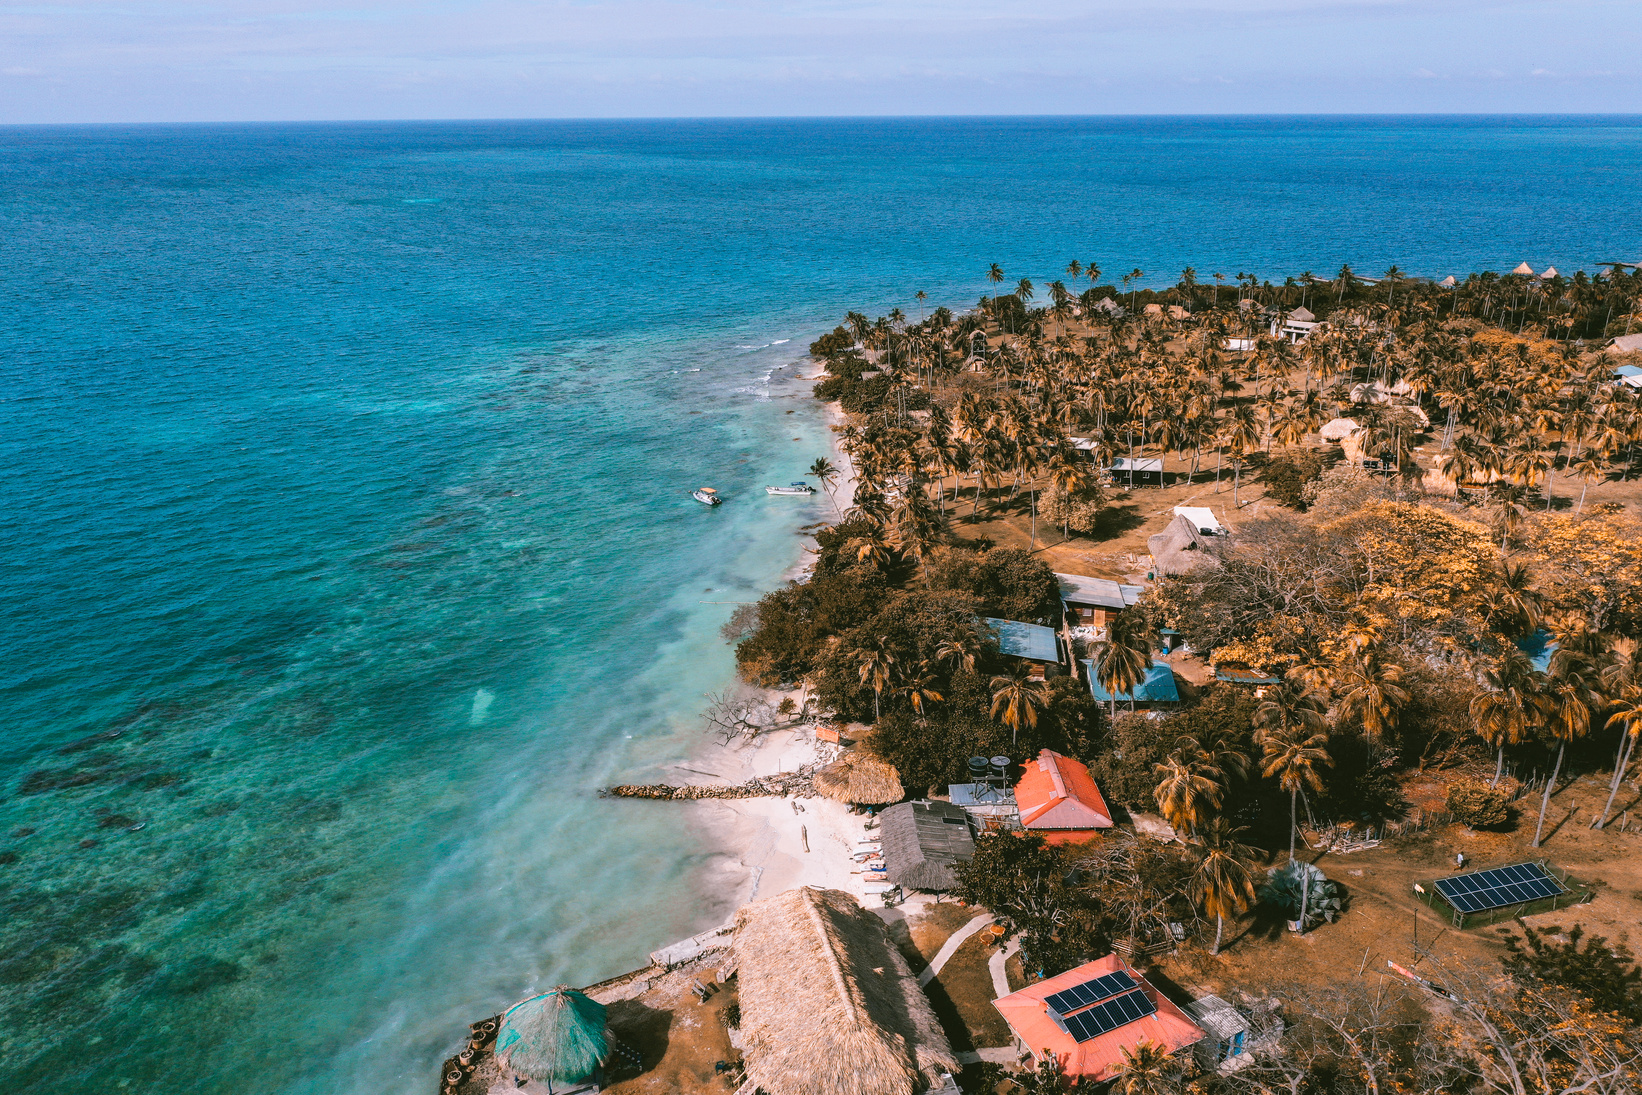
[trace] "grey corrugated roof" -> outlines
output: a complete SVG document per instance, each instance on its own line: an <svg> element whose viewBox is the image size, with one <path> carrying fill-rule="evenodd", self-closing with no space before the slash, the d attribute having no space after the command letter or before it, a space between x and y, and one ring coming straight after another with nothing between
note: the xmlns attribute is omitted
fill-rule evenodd
<svg viewBox="0 0 1642 1095"><path fill-rule="evenodd" d="M1119 583L1112 580L1056 572L1056 577L1061 587L1063 599L1069 603L1097 605L1101 607L1120 609L1133 606L1144 591L1144 587Z"/></svg>
<svg viewBox="0 0 1642 1095"><path fill-rule="evenodd" d="M952 866L970 859L974 851L967 814L961 807L941 802L913 802L894 805L881 812L879 829L888 880L904 888L928 891L949 890L957 883Z"/></svg>
<svg viewBox="0 0 1642 1095"><path fill-rule="evenodd" d="M1239 1032L1248 1032L1251 1028L1249 1021L1233 1006L1218 996L1211 994L1189 1003L1183 1009L1199 1026L1219 1039L1229 1039Z"/></svg>
<svg viewBox="0 0 1642 1095"><path fill-rule="evenodd" d="M1040 625L997 618L986 618L985 622L990 625L997 635L1001 652L1006 655L1044 662L1058 662L1060 658L1055 631L1051 628Z"/></svg>

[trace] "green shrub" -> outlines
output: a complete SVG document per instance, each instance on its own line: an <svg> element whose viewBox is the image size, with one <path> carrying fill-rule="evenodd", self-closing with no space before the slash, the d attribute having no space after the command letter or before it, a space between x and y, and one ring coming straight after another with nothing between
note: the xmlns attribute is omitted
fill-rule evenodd
<svg viewBox="0 0 1642 1095"><path fill-rule="evenodd" d="M824 358L848 350L855 345L854 335L842 326L838 326L831 332L824 334L810 345L810 352L813 357Z"/></svg>
<svg viewBox="0 0 1642 1095"><path fill-rule="evenodd" d="M1120 713L1112 725L1107 749L1089 764L1091 775L1109 803L1117 803L1135 810L1154 813L1157 809L1154 793L1158 780L1153 767L1163 759L1166 752L1165 742L1173 743L1174 735L1165 736L1159 722L1141 714Z"/></svg>
<svg viewBox="0 0 1642 1095"><path fill-rule="evenodd" d="M979 615L1025 622L1048 622L1058 625L1061 612L1060 587L1052 568L1035 555L1019 549L995 549L983 552L951 549L939 553L930 565L929 586L937 590L958 590L970 593L977 598Z"/></svg>
<svg viewBox="0 0 1642 1095"><path fill-rule="evenodd" d="M1286 506L1299 510L1306 509L1305 487L1319 478L1324 469L1324 461L1317 455L1306 450L1270 459L1259 474L1268 496Z"/></svg>
<svg viewBox="0 0 1642 1095"><path fill-rule="evenodd" d="M1464 779L1451 784L1447 792L1446 808L1458 820L1472 828L1489 828L1504 825L1509 819L1508 797L1503 791L1481 780Z"/></svg>
<svg viewBox="0 0 1642 1095"><path fill-rule="evenodd" d="M1052 484L1044 491L1040 511L1045 520L1082 534L1090 534L1096 530L1105 502L1101 489L1097 484L1074 494L1067 494L1057 484Z"/></svg>

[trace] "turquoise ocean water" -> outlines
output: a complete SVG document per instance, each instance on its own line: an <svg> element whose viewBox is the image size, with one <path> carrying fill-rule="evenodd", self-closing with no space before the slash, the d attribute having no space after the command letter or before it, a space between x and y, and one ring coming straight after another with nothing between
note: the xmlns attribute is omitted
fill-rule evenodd
<svg viewBox="0 0 1642 1095"><path fill-rule="evenodd" d="M802 558L798 526L827 515L827 503L763 497L829 450L826 425L793 370L805 344L846 311L972 304L991 261L1042 284L1074 259L1170 282L1182 267L1271 277L1398 265L1414 275L1642 259L1642 119L1256 119L1250 118L419 124L0 129L0 1015L0 1077L10 1086L53 1079L63 1091L423 1092L464 1024L540 986L588 982L641 963L647 950L721 919L724 904L698 891L715 849L676 812L596 799L597 786L650 776L698 748L701 695L731 680L732 658L715 634L730 601L753 599ZM711 512L684 493L703 483L733 496Z"/></svg>

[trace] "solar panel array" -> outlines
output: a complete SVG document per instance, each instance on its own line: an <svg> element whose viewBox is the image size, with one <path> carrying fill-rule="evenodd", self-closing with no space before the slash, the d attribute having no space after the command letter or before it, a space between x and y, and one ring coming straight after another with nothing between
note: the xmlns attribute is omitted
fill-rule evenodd
<svg viewBox="0 0 1642 1095"><path fill-rule="evenodd" d="M1137 988L1063 1019L1067 1029L1077 1043L1082 1043L1147 1015L1155 1014L1157 1007L1143 989Z"/></svg>
<svg viewBox="0 0 1642 1095"><path fill-rule="evenodd" d="M1545 873L1539 864L1513 865L1439 879L1434 882L1435 887L1454 907L1464 913L1474 913L1512 906L1565 893L1563 887Z"/></svg>
<svg viewBox="0 0 1642 1095"><path fill-rule="evenodd" d="M1118 970L1054 994L1045 999L1049 1008L1063 1017L1081 1008L1137 987L1137 983L1126 971Z"/></svg>

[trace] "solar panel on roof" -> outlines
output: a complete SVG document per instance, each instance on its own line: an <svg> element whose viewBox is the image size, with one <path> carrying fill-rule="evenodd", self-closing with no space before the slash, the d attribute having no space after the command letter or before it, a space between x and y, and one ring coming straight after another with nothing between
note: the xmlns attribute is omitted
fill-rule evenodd
<svg viewBox="0 0 1642 1095"><path fill-rule="evenodd" d="M1536 863L1512 865L1435 880L1434 886L1452 906L1465 914L1507 907L1561 894L1567 892Z"/></svg>
<svg viewBox="0 0 1642 1095"><path fill-rule="evenodd" d="M1063 1017L1079 1009L1122 992L1137 988L1137 983L1126 971L1118 970L1058 992L1046 998L1047 1005L1054 1012Z"/></svg>
<svg viewBox="0 0 1642 1095"><path fill-rule="evenodd" d="M1076 1042L1081 1043L1156 1012L1156 1005L1142 988L1138 988L1111 998L1085 1011L1066 1017L1065 1026Z"/></svg>

